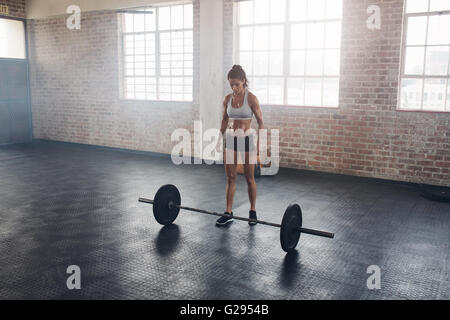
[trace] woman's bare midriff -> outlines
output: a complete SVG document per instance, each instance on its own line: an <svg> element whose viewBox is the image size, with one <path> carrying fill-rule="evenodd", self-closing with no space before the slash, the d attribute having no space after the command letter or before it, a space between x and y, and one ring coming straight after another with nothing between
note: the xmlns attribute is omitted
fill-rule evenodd
<svg viewBox="0 0 450 320"><path fill-rule="evenodd" d="M247 130L249 130L251 127L251 120L232 120L228 127L228 128L233 130L237 135L239 131L242 130L245 135L249 135L247 134L249 133L245 134Z"/></svg>

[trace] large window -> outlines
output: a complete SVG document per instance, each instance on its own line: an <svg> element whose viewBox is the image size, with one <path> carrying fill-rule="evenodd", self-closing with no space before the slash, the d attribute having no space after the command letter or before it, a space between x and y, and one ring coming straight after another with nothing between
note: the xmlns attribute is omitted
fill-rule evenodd
<svg viewBox="0 0 450 320"><path fill-rule="evenodd" d="M340 51L341 37L342 0L246 0L235 3L236 21L235 61L242 65L248 74L251 88L262 104L271 104L326 107L337 107L339 98Z"/></svg>
<svg viewBox="0 0 450 320"><path fill-rule="evenodd" d="M0 58L7 58L24 59L26 58L25 37L24 23L22 21L10 19L0 18Z"/></svg>
<svg viewBox="0 0 450 320"><path fill-rule="evenodd" d="M414 110L431 111L450 112L450 0L407 0L405 6L402 64L402 72L400 88L399 110Z"/></svg>
<svg viewBox="0 0 450 320"><path fill-rule="evenodd" d="M124 82L124 96L128 99L163 100L168 101L192 101L193 49L193 8L192 3L159 7L123 14Z"/></svg>

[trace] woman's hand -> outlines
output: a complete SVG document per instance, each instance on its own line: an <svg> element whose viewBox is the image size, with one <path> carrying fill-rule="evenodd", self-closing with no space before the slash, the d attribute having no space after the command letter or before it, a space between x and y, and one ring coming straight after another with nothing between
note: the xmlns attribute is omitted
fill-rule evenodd
<svg viewBox="0 0 450 320"><path fill-rule="evenodd" d="M215 150L218 152L222 152L223 150L223 135L221 134L219 134L219 138L218 136L216 147Z"/></svg>

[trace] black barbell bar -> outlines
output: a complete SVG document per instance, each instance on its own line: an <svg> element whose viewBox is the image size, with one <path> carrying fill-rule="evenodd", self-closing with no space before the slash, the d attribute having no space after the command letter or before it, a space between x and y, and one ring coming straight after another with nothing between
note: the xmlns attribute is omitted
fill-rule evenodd
<svg viewBox="0 0 450 320"><path fill-rule="evenodd" d="M172 202L168 202L169 209L174 207L185 210L202 213L212 215L224 217L231 217L226 214L209 211L190 207L183 206L175 204ZM297 229L302 233L304 233L317 236L330 238L334 238L334 233L327 232L318 230L301 227ZM278 224L264 221L255 219L250 219L233 215L233 219L250 222L255 222L259 224L282 228L282 224ZM151 199L139 198L139 202L152 204L155 202Z"/></svg>

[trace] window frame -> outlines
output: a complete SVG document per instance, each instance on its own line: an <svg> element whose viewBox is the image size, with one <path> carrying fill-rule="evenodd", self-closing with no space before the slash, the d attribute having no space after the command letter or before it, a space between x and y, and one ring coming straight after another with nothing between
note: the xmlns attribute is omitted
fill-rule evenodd
<svg viewBox="0 0 450 320"><path fill-rule="evenodd" d="M193 86L194 78L194 43L192 43L192 75L188 76L184 76L184 67L182 76L161 76L161 72L160 68L161 64L160 35L161 32L166 32L170 33L179 31L183 32L187 31L191 31L194 39L194 5L193 1L179 1L175 2L156 4L149 6L134 8L129 12L124 11L120 13L119 19L121 26L120 34L121 44L121 59L120 78L121 98L122 100L156 102L168 102L178 104L194 103L194 90ZM126 74L126 59L127 57L125 43L125 39L127 35L142 35L155 34L155 75L153 76L155 79L156 94L156 99L138 98L131 98L127 96L126 79L128 77ZM172 29L162 30L159 29L159 9L182 5L192 5L193 9L192 16L193 23L191 28ZM192 78L191 91L191 100L174 100L160 99L160 81L161 77L169 77L167 78L180 77L181 79L188 78ZM142 14L147 14L142 10L153 10L153 14L155 15L155 31L125 32L125 13ZM144 56L147 56L147 48L145 45L144 50ZM148 78L145 74L142 76L137 77ZM183 51L184 49L184 36L183 38ZM137 78L134 74L131 78ZM143 11L143 13L136 13L139 11ZM133 53L133 57L137 56Z"/></svg>
<svg viewBox="0 0 450 320"><path fill-rule="evenodd" d="M403 13L401 45L400 70L397 94L398 95L396 111L407 112L447 113L450 113L450 106L447 105L447 96L449 93L449 89L450 75L448 70L447 71L447 75L425 75L427 54L427 47L440 47L445 46L449 47L449 53L447 69L448 69L450 69L450 43L446 45L439 44L437 45L428 45L428 38L429 18L433 16L437 16L445 14L450 15L450 10L438 11L430 11L431 1L428 0L427 12L420 12L408 13L406 12L407 4L407 0L404 0ZM442 79L447 80L446 82L444 94L444 111L434 110L423 110L424 103L425 85L425 79ZM407 109L401 107L402 101L402 85L403 79L417 79L422 80L422 91L420 109ZM408 22L410 17L427 17L427 20L425 34L425 45L407 45L408 27ZM406 48L408 47L424 48L423 73L422 75L405 75L406 57Z"/></svg>
<svg viewBox="0 0 450 320"><path fill-rule="evenodd" d="M301 21L291 21L289 15L291 2L296 0L286 0L285 19L283 22L254 23L246 25L239 25L240 14L239 9L239 2L248 0L234 0L233 5L233 51L232 56L233 60L240 64L240 34L239 30L241 26L258 27L264 26L268 27L275 26L283 26L284 37L283 38L283 61L282 74L277 76L271 75L251 75L250 78L265 78L269 79L274 78L276 79L283 78L283 103L279 104L273 103L259 103L263 106L277 106L298 107L332 109L334 110L340 108L340 89L342 52L342 29L343 17L339 18L323 19L313 19ZM300 76L290 75L291 53L291 31L292 25L316 23L327 23L330 22L341 22L341 36L339 40L340 44L339 49L339 58L340 62L338 75L307 75L305 74ZM320 105L298 104L287 104L288 98L287 94L288 90L288 78L319 79L325 79L329 78L338 80L338 102L336 106L323 105L324 93L324 81L321 81L321 101ZM316 49L325 52L326 49L336 50L336 48L325 48L325 44L322 48ZM325 55L322 56L322 66L324 66ZM252 41L254 41L254 30L252 33ZM255 12L253 7L253 22ZM306 70L306 56L305 59L305 66L304 70ZM303 49L307 53L308 48ZM247 51L253 53L259 51ZM326 11L326 0L324 10ZM324 35L324 45L326 40ZM303 99L305 102L305 95ZM267 62L270 64L270 60Z"/></svg>

